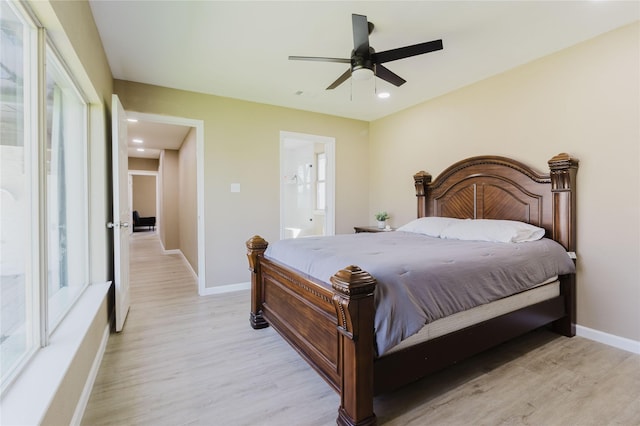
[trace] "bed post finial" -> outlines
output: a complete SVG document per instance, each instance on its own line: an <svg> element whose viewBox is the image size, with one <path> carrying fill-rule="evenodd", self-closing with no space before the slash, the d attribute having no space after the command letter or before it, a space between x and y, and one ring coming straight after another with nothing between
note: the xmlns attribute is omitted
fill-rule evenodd
<svg viewBox="0 0 640 426"><path fill-rule="evenodd" d="M373 411L373 394L374 330L374 318L375 310L373 293L376 285L376 280L367 272L356 266L351 265L339 271L331 277L330 281L335 292L333 302L337 313L340 344L339 362L342 387L340 392L341 402L338 413L337 424L342 426L346 425L371 426L376 424L376 417Z"/></svg>
<svg viewBox="0 0 640 426"><path fill-rule="evenodd" d="M361 270L358 266L350 265L339 271L330 278L333 289L337 292L334 298L334 304L337 310L339 323L338 325L339 331L345 335L350 339L357 340L359 333L358 323L353 323L349 310L350 305L358 300L367 298L373 300L373 293L376 285L376 281L368 272Z"/></svg>
<svg viewBox="0 0 640 426"><path fill-rule="evenodd" d="M569 191L574 190L575 180L575 173L578 167L578 160L565 153L559 153L548 161L551 172L552 184L552 190L557 191Z"/></svg>
<svg viewBox="0 0 640 426"><path fill-rule="evenodd" d="M414 176L414 180L416 192L417 202L417 218L425 217L427 215L427 211L426 198L428 190L428 186L432 180L432 176L428 172L424 171L418 171Z"/></svg>
<svg viewBox="0 0 640 426"><path fill-rule="evenodd" d="M246 241L247 252L247 256L249 263L249 268L251 272L251 300L250 323L254 329L258 329L265 328L269 325L263 317L261 307L262 283L261 270L259 260L263 255L269 244L261 237L256 235Z"/></svg>

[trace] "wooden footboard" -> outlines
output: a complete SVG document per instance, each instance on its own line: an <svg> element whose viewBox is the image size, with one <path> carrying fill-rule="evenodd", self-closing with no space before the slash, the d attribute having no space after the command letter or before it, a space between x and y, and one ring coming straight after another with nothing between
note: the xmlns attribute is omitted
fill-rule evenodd
<svg viewBox="0 0 640 426"><path fill-rule="evenodd" d="M331 279L331 287L264 257L267 244L260 236L253 236L247 243L252 285L250 321L252 327L258 329L270 325L342 396L337 421L338 425L374 425L376 421L373 411L374 317L374 303L373 294L376 282L371 275L355 266L349 266L337 272Z"/></svg>

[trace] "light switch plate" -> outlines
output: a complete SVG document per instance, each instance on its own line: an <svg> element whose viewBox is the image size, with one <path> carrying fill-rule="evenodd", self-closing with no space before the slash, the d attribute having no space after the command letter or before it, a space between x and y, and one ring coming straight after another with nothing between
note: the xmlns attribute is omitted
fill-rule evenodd
<svg viewBox="0 0 640 426"><path fill-rule="evenodd" d="M240 191L240 183L232 183L230 186L230 192L235 193L239 193Z"/></svg>

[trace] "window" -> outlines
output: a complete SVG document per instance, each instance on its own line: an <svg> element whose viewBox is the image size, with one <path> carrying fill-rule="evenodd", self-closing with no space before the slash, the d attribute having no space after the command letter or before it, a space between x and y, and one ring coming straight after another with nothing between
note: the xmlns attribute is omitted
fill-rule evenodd
<svg viewBox="0 0 640 426"><path fill-rule="evenodd" d="M35 352L47 343L48 337L88 284L88 260L87 131L87 106L51 45L37 35L45 30L37 28L19 3L0 0L0 71L1 75L0 110L0 304L0 388L2 392ZM37 78L43 68L46 84L40 91ZM44 114L39 114L38 105L43 105Z"/></svg>
<svg viewBox="0 0 640 426"><path fill-rule="evenodd" d="M85 104L49 46L47 46L46 63L46 134L47 230L48 250L47 254L48 266L47 270L48 324L50 329L54 328L87 283L87 228L86 169L86 109Z"/></svg>

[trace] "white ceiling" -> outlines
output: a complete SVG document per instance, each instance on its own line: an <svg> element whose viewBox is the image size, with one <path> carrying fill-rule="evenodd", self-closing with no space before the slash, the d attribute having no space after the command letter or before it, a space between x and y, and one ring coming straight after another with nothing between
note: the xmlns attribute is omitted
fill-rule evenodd
<svg viewBox="0 0 640 426"><path fill-rule="evenodd" d="M89 0L114 78L365 120L374 120L518 66L640 19L640 3L636 1L337 1L135 1ZM376 25L369 42L377 52L436 39L443 39L444 50L384 64L408 82L398 88L378 79L347 82L331 92L324 89L348 68L345 64L317 62L289 61L288 55L349 58L353 46L351 13L363 14ZM382 100L373 96L375 91L390 91L392 97Z"/></svg>
<svg viewBox="0 0 640 426"><path fill-rule="evenodd" d="M179 150L190 128L191 127L140 120L136 122L129 122L127 131L128 141L128 157L151 158L157 159L160 155L160 151L166 149ZM135 143L134 139L142 140L142 143ZM136 117L136 114L129 114L130 118ZM137 151L144 148L143 152Z"/></svg>

